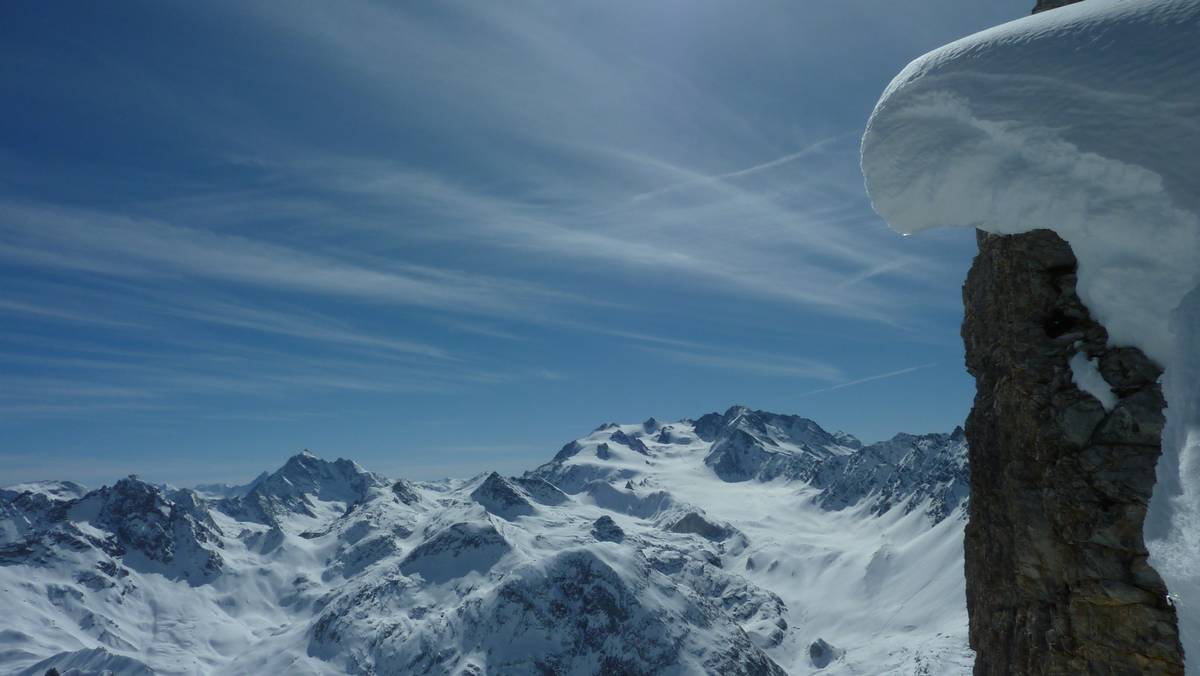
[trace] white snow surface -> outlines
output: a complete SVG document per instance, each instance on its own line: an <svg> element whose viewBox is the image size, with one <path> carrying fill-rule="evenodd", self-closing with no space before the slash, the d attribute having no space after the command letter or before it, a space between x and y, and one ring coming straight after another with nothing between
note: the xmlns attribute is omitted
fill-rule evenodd
<svg viewBox="0 0 1200 676"><path fill-rule="evenodd" d="M1164 366L1168 424L1146 531L1153 562L1177 601L1185 651L1200 652L1200 527L1200 318L1200 61L1200 0L1089 0L1015 21L952 43L915 60L885 90L869 122L862 142L862 166L874 208L897 230L905 234L940 226L968 226L1006 235L1047 227L1069 242L1079 260L1078 293L1094 316L1108 329L1112 344L1136 346ZM1200 673L1200 660L1190 660L1187 673Z"/></svg>
<svg viewBox="0 0 1200 676"><path fill-rule="evenodd" d="M534 673L775 674L968 674L973 658L967 646L962 553L965 445L961 434L907 435L865 447L847 434L828 434L809 420L736 408L693 421L607 425L566 446L554 460L518 478L491 474L434 483L389 481L349 463L302 454L258 481L256 491L207 502L195 492L166 490L131 478L73 500L46 500L44 486L0 491L0 673L41 674L51 666L83 673L157 674L521 674ZM729 448L712 450L731 437L740 440L736 480L720 478L712 466L728 462Z"/></svg>
<svg viewBox="0 0 1200 676"><path fill-rule="evenodd" d="M1101 373L1097 359L1090 359L1082 352L1076 352L1068 362L1072 372L1072 380L1079 389L1095 397L1107 411L1111 411L1116 405L1117 397Z"/></svg>

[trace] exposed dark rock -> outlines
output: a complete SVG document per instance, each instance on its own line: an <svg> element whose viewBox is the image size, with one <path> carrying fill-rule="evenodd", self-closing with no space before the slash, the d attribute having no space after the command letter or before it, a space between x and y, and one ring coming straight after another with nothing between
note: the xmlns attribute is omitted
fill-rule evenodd
<svg viewBox="0 0 1200 676"><path fill-rule="evenodd" d="M414 549L401 561L400 570L406 575L419 574L432 582L439 583L460 577L470 572L485 572L512 548L490 522L461 522L453 524L438 532Z"/></svg>
<svg viewBox="0 0 1200 676"><path fill-rule="evenodd" d="M933 521L940 521L954 513L968 498L969 489L966 444L962 429L958 428L952 434L898 435L889 440L869 445L852 454L828 458L816 469L813 484L825 488L816 501L824 508L834 511L869 500L871 513L880 515L900 505L908 512L922 506Z"/></svg>
<svg viewBox="0 0 1200 676"><path fill-rule="evenodd" d="M509 480L516 486L522 489L536 502L546 505L561 505L570 499L565 493L549 482L539 477L514 477Z"/></svg>
<svg viewBox="0 0 1200 676"><path fill-rule="evenodd" d="M744 406L733 406L723 415L707 414L696 421L695 430L700 439L714 442L704 462L721 478L726 481L769 480L779 477L808 481L813 479L819 466L827 459L857 446L859 442L848 435L829 433L811 420L798 416L781 415L752 410ZM848 441L856 445L845 446Z"/></svg>
<svg viewBox="0 0 1200 676"><path fill-rule="evenodd" d="M42 483L34 490L0 491L0 522L6 522L7 535L0 531L0 565L45 565L69 552L95 550L105 557L118 558L131 567L198 584L208 581L221 573L224 563L219 553L221 531L211 517L207 503L191 490L177 490L170 493L131 476L110 487L105 487L78 497L83 489L79 485ZM125 576L126 572L111 560L102 560L97 566L103 574L87 571L77 574L76 579L93 590L115 586L112 578Z"/></svg>
<svg viewBox="0 0 1200 676"><path fill-rule="evenodd" d="M519 516L532 514L534 510L533 506L525 493L508 480L493 472L471 493L471 497L489 512L510 520Z"/></svg>
<svg viewBox="0 0 1200 676"><path fill-rule="evenodd" d="M704 415L694 421L694 429L698 437L702 440L708 442L714 441L717 435L721 430L724 425L724 417L721 413L712 412Z"/></svg>
<svg viewBox="0 0 1200 676"><path fill-rule="evenodd" d="M1082 0L1038 0L1038 1L1033 12L1037 13L1048 10L1053 9L1077 2Z"/></svg>
<svg viewBox="0 0 1200 676"><path fill-rule="evenodd" d="M624 539L625 535L624 531L619 527L611 517L606 515L598 518L593 524L591 531L592 536L598 541L620 542Z"/></svg>
<svg viewBox="0 0 1200 676"><path fill-rule="evenodd" d="M74 495L66 499L57 499L57 492L24 490L19 492L0 488L0 522L7 522L12 532L6 533L0 532L0 565L4 565L5 559L14 560L17 552L29 553L30 543L20 542L26 538L36 538L36 533L64 520L69 503L84 493Z"/></svg>
<svg viewBox="0 0 1200 676"><path fill-rule="evenodd" d="M406 505L413 505L420 501L420 496L415 487L408 481L401 479L393 483L392 488L393 495L402 503Z"/></svg>
<svg viewBox="0 0 1200 676"><path fill-rule="evenodd" d="M659 573L679 582L709 602L718 606L737 622L759 648L773 648L781 644L788 632L787 607L779 596L756 586L742 577L730 574L723 570L720 556L711 549L680 548L660 543L651 544L641 550L650 566Z"/></svg>
<svg viewBox="0 0 1200 676"><path fill-rule="evenodd" d="M553 458L554 461L562 461L567 459L578 453L583 447L576 441L571 441L564 445Z"/></svg>
<svg viewBox="0 0 1200 676"><path fill-rule="evenodd" d="M821 669L825 667L842 656L845 652L826 642L824 639L819 638L809 645L809 655L812 665L816 668Z"/></svg>
<svg viewBox="0 0 1200 676"><path fill-rule="evenodd" d="M643 455L649 455L649 450L641 440L637 438L629 436L619 429L610 436L610 440L615 443L623 445Z"/></svg>
<svg viewBox="0 0 1200 676"><path fill-rule="evenodd" d="M672 532L684 534L694 534L712 541L721 541L730 537L735 531L729 526L715 523L699 513L694 511L688 513L670 525L667 529Z"/></svg>
<svg viewBox="0 0 1200 676"><path fill-rule="evenodd" d="M158 572L174 579L185 579L194 584L209 580L221 572L224 562L215 549L220 547L219 530L209 514L206 503L191 491L177 491L169 497L160 489L131 476L116 482L112 487L103 487L70 504L69 511L73 519L87 520L112 534L109 542L102 544L106 553L122 556L127 564L133 567ZM77 529L72 522L60 526L68 531Z"/></svg>
<svg viewBox="0 0 1200 676"><path fill-rule="evenodd" d="M687 615L706 628L704 636L692 633L672 615L647 605L641 589L632 587L615 570L591 552L578 550L563 552L544 568L509 578L499 589L494 599L482 605L478 612L490 621L474 622L475 627L487 627L487 635L469 632L463 637L466 645L494 640L497 632L516 645L536 639L541 652L507 664L504 674L593 672L603 674L645 674L668 673L678 669L679 655L686 649L699 652L699 672L729 676L782 676L786 673L751 641L750 637L704 597L690 595L675 587ZM721 644L709 644L707 635L722 636ZM433 670L414 669L410 674Z"/></svg>
<svg viewBox="0 0 1200 676"><path fill-rule="evenodd" d="M602 460L607 460L611 458L611 449L607 443L602 443L597 446L595 453L596 457Z"/></svg>
<svg viewBox="0 0 1200 676"><path fill-rule="evenodd" d="M711 413L679 425L664 425L652 419L642 424L643 431L657 427L656 445L691 445L700 440L711 443L703 462L720 478L729 482L785 480L802 481L823 490L816 499L821 507L834 511L869 501L871 514L880 515L893 509L922 510L934 521L965 513L961 506L968 500L967 486L966 445L961 427L950 434L899 434L891 439L868 445L845 432L829 432L807 418L733 406L724 413ZM592 447L579 441L569 443L550 462L525 474L529 477L541 477L567 493L578 493L596 481L615 484L637 472L625 466L604 466L589 462L592 457L603 462L620 457L621 446L652 456L667 449L651 450L639 437L605 424L600 432L612 430L604 441ZM578 455L585 447L594 449L586 459ZM634 490L628 482L625 490Z"/></svg>
<svg viewBox="0 0 1200 676"><path fill-rule="evenodd" d="M1076 294L1076 260L1069 245L1052 232L1043 230L1015 236L979 235L980 251L964 285L964 338L968 371L977 379L977 394L966 427L970 458L970 507L964 547L971 645L976 652L976 675L1047 674L1184 674L1175 614L1162 579L1148 564L1142 528L1155 476L1163 418L1158 366L1135 349L1109 347L1106 330L1092 318ZM1118 400L1111 412L1074 384L1069 361L1078 351L1095 360Z"/></svg>
<svg viewBox="0 0 1200 676"><path fill-rule="evenodd" d="M218 501L218 508L237 519L251 521L274 527L280 526L282 516L292 513L315 517L313 500L342 502L350 509L366 500L372 489L387 486L387 482L380 477L364 470L352 461L340 458L334 461L326 461L307 450L291 457L282 468L255 483L244 495Z"/></svg>
<svg viewBox="0 0 1200 676"><path fill-rule="evenodd" d="M394 537L386 533L365 538L351 546L341 548L336 554L336 564L332 570L336 570L345 578L353 577L375 563L399 553L399 548Z"/></svg>

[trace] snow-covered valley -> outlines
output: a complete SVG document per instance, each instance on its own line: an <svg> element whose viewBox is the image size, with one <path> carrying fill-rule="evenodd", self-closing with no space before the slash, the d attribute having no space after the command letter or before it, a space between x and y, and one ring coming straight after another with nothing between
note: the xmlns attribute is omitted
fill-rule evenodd
<svg viewBox="0 0 1200 676"><path fill-rule="evenodd" d="M902 435L866 446L850 435L827 432L810 420L735 407L724 413L671 423L606 424L563 447L551 461L516 478L487 473L467 480L420 482L381 477L347 460L326 461L306 451L246 485L175 489L130 478L93 492L63 481L0 488L0 673L42 674L52 667L63 673L286 674L965 674L970 668L961 558L967 482L964 434Z"/></svg>

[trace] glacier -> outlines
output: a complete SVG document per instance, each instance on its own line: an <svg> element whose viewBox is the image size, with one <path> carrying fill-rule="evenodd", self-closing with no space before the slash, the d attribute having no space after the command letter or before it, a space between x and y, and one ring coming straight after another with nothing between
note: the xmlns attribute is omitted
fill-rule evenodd
<svg viewBox="0 0 1200 676"><path fill-rule="evenodd" d="M93 491L69 482L30 483L0 489L0 666L0 673L161 674L852 674L967 674L973 661L966 639L962 541L967 488L966 442L960 428L949 434L900 435L874 445L824 430L812 420L738 407L688 420L605 425L565 445L550 461L517 477L487 473L468 479L425 482L383 477L345 459L326 460L306 451L244 485L181 489L128 478Z"/></svg>
<svg viewBox="0 0 1200 676"><path fill-rule="evenodd" d="M1089 0L1011 22L946 45L915 60L883 92L862 139L861 164L874 208L895 230L908 234L932 227L967 226L998 234L1014 234L1042 228L1053 230L1070 244L1079 261L1077 292L1094 317L1105 326L1114 345L1136 347L1163 366L1168 419L1145 533L1152 564L1165 579L1178 612L1184 650L1200 651L1200 467L1200 352L1200 189L1200 3L1196 0ZM1187 673L1200 673L1200 665L1192 660Z"/></svg>

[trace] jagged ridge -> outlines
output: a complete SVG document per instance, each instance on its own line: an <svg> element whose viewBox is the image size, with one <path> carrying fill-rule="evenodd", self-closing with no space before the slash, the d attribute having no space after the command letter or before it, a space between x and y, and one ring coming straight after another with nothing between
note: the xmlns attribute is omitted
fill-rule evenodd
<svg viewBox="0 0 1200 676"><path fill-rule="evenodd" d="M519 478L493 474L435 485L379 477L346 460L325 461L306 451L242 487L205 486L202 493L151 485L132 477L92 492L68 483L19 486L0 491L0 582L8 592L0 603L21 609L22 624L0 637L0 668L9 670L61 668L243 672L515 674L549 672L780 674L808 669L916 664L933 658L954 664L963 642L937 632L918 650L873 640L859 641L808 621L831 590L880 596L882 577L904 552L884 541L872 544L894 519L873 526L875 516L924 510L898 521L906 534L956 543L962 525L940 526L962 501L962 434L910 436L865 446L849 435L827 432L810 420L735 407L726 412L668 424L606 425L565 447L551 462ZM813 559L806 544L779 545L776 514L818 514L826 510L831 535L861 528L868 545L849 541ZM791 581L840 569L864 583L800 585ZM942 581L892 602L900 613L914 594L934 594ZM172 646L169 661L157 647L165 640Z"/></svg>

